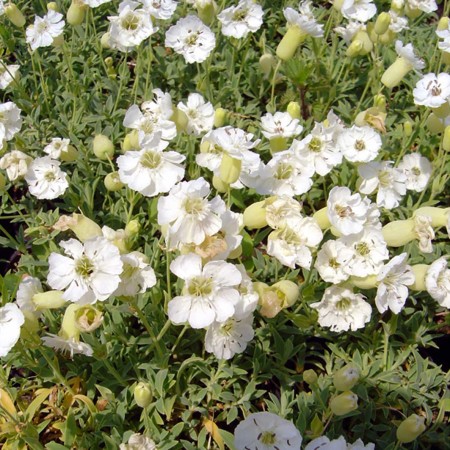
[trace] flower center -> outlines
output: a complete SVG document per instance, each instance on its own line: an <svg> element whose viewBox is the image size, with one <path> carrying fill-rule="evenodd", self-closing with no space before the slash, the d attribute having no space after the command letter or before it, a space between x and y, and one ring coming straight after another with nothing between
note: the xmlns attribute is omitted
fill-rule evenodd
<svg viewBox="0 0 450 450"><path fill-rule="evenodd" d="M390 181L391 179L389 171L383 170L381 171L380 171L378 176L379 180L379 184L383 187L387 187L390 186L391 182Z"/></svg>
<svg viewBox="0 0 450 450"><path fill-rule="evenodd" d="M48 28L48 24L44 21L37 24L37 29L38 33L42 33L46 32Z"/></svg>
<svg viewBox="0 0 450 450"><path fill-rule="evenodd" d="M356 140L355 144L354 146L356 150L361 151L365 149L366 147L365 142L362 140Z"/></svg>
<svg viewBox="0 0 450 450"><path fill-rule="evenodd" d="M336 258L331 258L329 261L329 266L335 269L339 268L340 266L341 265L337 262Z"/></svg>
<svg viewBox="0 0 450 450"><path fill-rule="evenodd" d="M129 264L124 264L123 273L122 271L121 278L125 280L133 278L139 271L139 267L136 267Z"/></svg>
<svg viewBox="0 0 450 450"><path fill-rule="evenodd" d="M352 303L350 299L345 297L341 299L336 303L335 307L340 311L348 310L350 307Z"/></svg>
<svg viewBox="0 0 450 450"><path fill-rule="evenodd" d="M417 167L413 167L411 170L414 175L417 176L421 175L421 172L419 168Z"/></svg>
<svg viewBox="0 0 450 450"><path fill-rule="evenodd" d="M122 27L127 30L132 31L136 30L139 26L140 21L138 16L130 12L122 19L121 23Z"/></svg>
<svg viewBox="0 0 450 450"><path fill-rule="evenodd" d="M49 171L45 173L44 178L46 181L51 182L55 180L56 178L56 177L53 171Z"/></svg>
<svg viewBox="0 0 450 450"><path fill-rule="evenodd" d="M308 146L309 150L316 153L320 152L322 147L322 143L321 139L317 137L313 137L309 143Z"/></svg>
<svg viewBox="0 0 450 450"><path fill-rule="evenodd" d="M352 211L350 207L348 206L335 205L335 211L337 215L341 218L349 217Z"/></svg>
<svg viewBox="0 0 450 450"><path fill-rule="evenodd" d="M439 96L441 95L442 91L438 83L435 82L433 86L430 91L433 96Z"/></svg>
<svg viewBox="0 0 450 450"><path fill-rule="evenodd" d="M154 169L158 167L161 163L162 159L160 154L156 152L148 151L141 156L140 163L143 167L150 169Z"/></svg>
<svg viewBox="0 0 450 450"><path fill-rule="evenodd" d="M187 198L184 202L184 208L187 214L198 215L203 212L204 208L204 202L202 198Z"/></svg>
<svg viewBox="0 0 450 450"><path fill-rule="evenodd" d="M188 293L193 296L207 296L211 294L213 290L213 284L211 278L205 278L201 276L193 278L190 282L188 288Z"/></svg>
<svg viewBox="0 0 450 450"><path fill-rule="evenodd" d="M248 11L247 7L243 9L240 9L234 12L232 19L234 21L244 21L246 18Z"/></svg>
<svg viewBox="0 0 450 450"><path fill-rule="evenodd" d="M280 163L277 167L274 177L280 180L284 180L289 179L292 174L293 170L292 166L288 164L284 163Z"/></svg>
<svg viewBox="0 0 450 450"><path fill-rule="evenodd" d="M75 272L79 275L84 278L88 278L93 272L94 270L94 266L91 261L87 256L82 256L76 263Z"/></svg>
<svg viewBox="0 0 450 450"><path fill-rule="evenodd" d="M191 34L185 39L185 44L188 46L194 46L197 42L199 35L199 34L200 33L196 32Z"/></svg>
<svg viewBox="0 0 450 450"><path fill-rule="evenodd" d="M356 252L360 255L362 256L366 256L370 253L370 249L366 242L359 242L355 247Z"/></svg>
<svg viewBox="0 0 450 450"><path fill-rule="evenodd" d="M143 133L150 134L153 132L154 128L154 121L152 117L148 116L144 118L140 124L140 129L145 132Z"/></svg>
<svg viewBox="0 0 450 450"><path fill-rule="evenodd" d="M221 333L225 336L230 336L232 331L234 327L234 320L230 319L222 325L220 329Z"/></svg>
<svg viewBox="0 0 450 450"><path fill-rule="evenodd" d="M258 436L258 439L261 443L269 445L272 445L276 443L276 434L272 432L266 431L265 431Z"/></svg>

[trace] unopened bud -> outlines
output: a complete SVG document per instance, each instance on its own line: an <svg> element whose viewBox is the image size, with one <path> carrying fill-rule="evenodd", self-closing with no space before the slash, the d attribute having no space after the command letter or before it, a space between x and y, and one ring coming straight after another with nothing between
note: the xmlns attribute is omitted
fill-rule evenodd
<svg viewBox="0 0 450 450"><path fill-rule="evenodd" d="M100 44L101 42L101 47L105 49L109 49L111 47L110 45L110 41L111 37L109 32L105 32L101 37Z"/></svg>
<svg viewBox="0 0 450 450"><path fill-rule="evenodd" d="M396 435L399 442L404 443L408 443L413 441L421 434L425 431L426 427L425 422L425 418L416 414L412 414L400 424L397 430Z"/></svg>
<svg viewBox="0 0 450 450"><path fill-rule="evenodd" d="M412 135L413 129L411 121L406 121L403 125L403 131L406 137L408 137Z"/></svg>
<svg viewBox="0 0 450 450"><path fill-rule="evenodd" d="M281 306L283 309L291 306L297 301L299 294L299 286L295 283L289 280L282 280L270 286L277 291L276 292L281 302Z"/></svg>
<svg viewBox="0 0 450 450"><path fill-rule="evenodd" d="M317 382L318 378L318 376L316 372L312 369L308 369L303 372L303 380L309 385L311 385Z"/></svg>
<svg viewBox="0 0 450 450"><path fill-rule="evenodd" d="M450 151L450 125L447 125L444 131L444 134L442 144L444 150L446 151Z"/></svg>
<svg viewBox="0 0 450 450"><path fill-rule="evenodd" d="M358 40L354 40L347 49L346 51L346 55L349 57L355 57L361 54L361 52L363 48L363 44L362 42Z"/></svg>
<svg viewBox="0 0 450 450"><path fill-rule="evenodd" d="M173 113L170 119L172 121L176 124L177 132L181 132L185 131L188 123L188 118L186 114L183 111L176 107L175 109L174 107Z"/></svg>
<svg viewBox="0 0 450 450"><path fill-rule="evenodd" d="M287 111L292 118L295 119L301 119L301 108L299 103L297 102L292 101L288 104L287 109Z"/></svg>
<svg viewBox="0 0 450 450"><path fill-rule="evenodd" d="M227 110L220 107L215 110L214 119L214 127L219 128L224 126L226 122L228 114Z"/></svg>
<svg viewBox="0 0 450 450"><path fill-rule="evenodd" d="M440 18L440 19L437 26L437 30L441 31L444 30L448 29L450 21L449 18L450 17L444 16Z"/></svg>
<svg viewBox="0 0 450 450"><path fill-rule="evenodd" d="M328 214L327 207L325 207L313 213L313 218L314 218L321 229L323 230L327 229L331 227L331 223L329 219Z"/></svg>
<svg viewBox="0 0 450 450"><path fill-rule="evenodd" d="M69 225L69 227L75 234L82 243L92 238L103 235L102 231L99 225L94 222L94 221L83 215L74 213L72 217L73 217L73 221Z"/></svg>
<svg viewBox="0 0 450 450"><path fill-rule="evenodd" d="M260 57L259 62L259 63L261 70L265 76L267 78L270 74L273 68L275 63L275 59L273 55L269 53L265 53Z"/></svg>
<svg viewBox="0 0 450 450"><path fill-rule="evenodd" d="M425 123L429 131L433 134L439 134L443 132L445 128L443 121L438 118L434 113L431 113L427 118Z"/></svg>
<svg viewBox="0 0 450 450"><path fill-rule="evenodd" d="M16 5L12 3L9 3L5 8L4 10L5 14L8 18L16 27L20 28L24 26L26 21L25 18L22 13Z"/></svg>
<svg viewBox="0 0 450 450"><path fill-rule="evenodd" d="M363 30L361 30L356 33L354 40L359 41L362 43L362 48L360 52L358 53L361 55L365 55L369 53L373 50L373 44L367 32Z"/></svg>
<svg viewBox="0 0 450 450"><path fill-rule="evenodd" d="M402 57L398 57L394 63L385 71L380 81L388 88L392 88L398 85L406 75L413 67L407 59Z"/></svg>
<svg viewBox="0 0 450 450"><path fill-rule="evenodd" d="M106 160L111 159L114 154L114 145L110 139L106 135L100 134L95 136L92 144L94 153L98 158L102 160Z"/></svg>
<svg viewBox="0 0 450 450"><path fill-rule="evenodd" d="M132 131L126 135L122 144L122 149L124 152L132 150L136 150L139 149L139 138L137 129Z"/></svg>
<svg viewBox="0 0 450 450"><path fill-rule="evenodd" d="M333 383L335 387L338 391L348 391L352 389L358 382L360 377L360 372L358 368L353 365L346 365L337 371L333 376Z"/></svg>
<svg viewBox="0 0 450 450"><path fill-rule="evenodd" d="M433 113L438 117L441 119L445 120L449 115L450 117L450 104L447 102L445 102L445 103L436 108L433 108Z"/></svg>
<svg viewBox="0 0 450 450"><path fill-rule="evenodd" d="M220 193L225 193L229 191L230 185L222 180L219 176L213 175L212 183L214 188Z"/></svg>
<svg viewBox="0 0 450 450"><path fill-rule="evenodd" d="M439 228L447 225L450 212L450 208L443 208L427 206L425 207L421 207L413 212L413 218L419 215L428 216L431 218L431 226L434 228Z"/></svg>
<svg viewBox="0 0 450 450"><path fill-rule="evenodd" d="M244 226L249 229L258 229L263 228L268 225L266 217L265 205L265 201L261 201L252 204L245 209L243 214L243 218Z"/></svg>
<svg viewBox="0 0 450 450"><path fill-rule="evenodd" d="M330 408L333 413L338 416L344 415L357 409L358 407L358 396L354 393L350 391L346 391L333 398L330 402Z"/></svg>
<svg viewBox="0 0 450 450"><path fill-rule="evenodd" d="M387 12L382 12L378 16L374 26L374 31L377 35L381 35L388 31L391 20L390 14Z"/></svg>
<svg viewBox="0 0 450 450"><path fill-rule="evenodd" d="M382 229L382 233L385 241L388 246L395 247L400 247L414 240L417 236L415 230L415 224L413 219L407 219L405 220L401 220L393 221L385 225Z"/></svg>
<svg viewBox="0 0 450 450"><path fill-rule="evenodd" d="M276 54L281 60L286 61L293 57L297 49L300 45L305 39L307 35L305 32L295 25L288 28L286 33L280 42L276 50Z"/></svg>
<svg viewBox="0 0 450 450"><path fill-rule="evenodd" d="M272 154L275 153L285 150L286 150L287 146L287 139L281 136L277 136L270 139L270 150Z"/></svg>
<svg viewBox="0 0 450 450"><path fill-rule="evenodd" d="M337 10L337 11L341 11L341 9L344 3L344 0L335 0L331 3L333 3L333 8Z"/></svg>
<svg viewBox="0 0 450 450"><path fill-rule="evenodd" d="M78 340L80 335L80 330L76 322L75 315L76 311L83 306L73 303L66 308L61 325L61 328L59 333L62 338L67 339L73 339Z"/></svg>
<svg viewBox="0 0 450 450"><path fill-rule="evenodd" d="M136 236L139 232L141 228L139 221L135 219L132 219L134 220L130 220L126 225L125 230L126 235L130 237Z"/></svg>
<svg viewBox="0 0 450 450"><path fill-rule="evenodd" d="M107 174L104 180L104 184L107 190L113 192L118 191L124 187L124 185L121 181L119 175L117 171Z"/></svg>
<svg viewBox="0 0 450 450"><path fill-rule="evenodd" d="M369 275L365 277L359 277L351 276L349 280L352 285L360 289L371 289L377 287L378 283L377 281L377 277L374 275Z"/></svg>
<svg viewBox="0 0 450 450"><path fill-rule="evenodd" d="M197 10L198 14L198 16L206 25L210 25L216 16L217 7L216 2L212 1L208 3L207 3L203 6L198 6Z"/></svg>
<svg viewBox="0 0 450 450"><path fill-rule="evenodd" d="M402 10L404 6L404 0L392 0L391 3L391 9L398 13L402 12Z"/></svg>
<svg viewBox="0 0 450 450"><path fill-rule="evenodd" d="M82 24L84 20L87 7L81 0L73 0L67 11L66 17L69 24L74 26Z"/></svg>
<svg viewBox="0 0 450 450"><path fill-rule="evenodd" d="M242 165L242 161L237 159L230 156L226 153L223 153L222 159L219 171L221 180L228 184L232 184L238 180L241 172Z"/></svg>
<svg viewBox="0 0 450 450"><path fill-rule="evenodd" d="M142 408L146 408L147 407L151 404L152 398L152 392L148 383L140 382L139 382L134 389L133 393L136 404Z"/></svg>
<svg viewBox="0 0 450 450"><path fill-rule="evenodd" d="M260 314L265 317L272 318L276 316L282 309L282 301L277 294L276 290L269 287L265 288L267 289L262 289L259 298L259 304L261 305Z"/></svg>
<svg viewBox="0 0 450 450"><path fill-rule="evenodd" d="M62 299L63 291L52 290L45 292L36 294L32 297L32 301L35 306L36 310L56 309L61 307L65 305L67 300Z"/></svg>
<svg viewBox="0 0 450 450"><path fill-rule="evenodd" d="M59 8L56 2L49 2L47 5L47 9L48 11L52 10L58 12L59 12Z"/></svg>
<svg viewBox="0 0 450 450"><path fill-rule="evenodd" d="M412 271L414 275L415 279L414 283L410 286L409 287L410 290L417 291L425 291L426 289L426 277L429 267L429 265L425 264L419 264L411 266Z"/></svg>
<svg viewBox="0 0 450 450"><path fill-rule="evenodd" d="M61 151L60 157L61 161L67 162L71 162L75 161L78 157L78 152L73 145L68 145L65 149Z"/></svg>
<svg viewBox="0 0 450 450"><path fill-rule="evenodd" d="M385 112L386 112L386 96L382 94L376 94L374 97L374 101L373 103L374 107L378 108L380 111Z"/></svg>
<svg viewBox="0 0 450 450"><path fill-rule="evenodd" d="M102 324L103 320L103 316L101 312L92 305L84 305L75 311L75 318L76 324L80 331L85 332L91 332L98 328Z"/></svg>

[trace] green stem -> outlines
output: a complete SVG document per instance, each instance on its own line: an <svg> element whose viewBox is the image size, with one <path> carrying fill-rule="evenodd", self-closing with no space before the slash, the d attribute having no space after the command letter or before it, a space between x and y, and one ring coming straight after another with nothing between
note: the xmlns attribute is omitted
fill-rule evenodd
<svg viewBox="0 0 450 450"><path fill-rule="evenodd" d="M271 86L271 96L269 104L270 106L271 112L275 112L276 111L275 98L275 90L276 78L280 67L282 62L281 58L278 62L273 74Z"/></svg>
<svg viewBox="0 0 450 450"><path fill-rule="evenodd" d="M59 383L65 386L68 391L73 395L75 395L75 393L72 388L69 384L66 379L61 373L59 367L59 365L54 362L46 353L45 350L41 349L41 353L51 369L52 369L55 376Z"/></svg>

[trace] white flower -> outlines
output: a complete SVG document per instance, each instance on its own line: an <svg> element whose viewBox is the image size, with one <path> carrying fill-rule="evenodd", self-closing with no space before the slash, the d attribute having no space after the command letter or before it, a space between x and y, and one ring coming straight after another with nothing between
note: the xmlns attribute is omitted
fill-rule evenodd
<svg viewBox="0 0 450 450"><path fill-rule="evenodd" d="M59 169L60 162L52 159L48 156L37 158L31 162L25 175L25 179L28 184L30 193L39 199L54 199L64 194L69 185L67 179L67 174Z"/></svg>
<svg viewBox="0 0 450 450"><path fill-rule="evenodd" d="M261 26L263 22L263 8L252 0L241 0L237 6L233 6L225 9L217 16L222 25L222 33L226 36L231 36L238 39L246 37L249 32L256 32Z"/></svg>
<svg viewBox="0 0 450 450"><path fill-rule="evenodd" d="M252 314L245 317L246 318L238 319L231 317L222 323L218 322L213 322L207 329L205 337L205 350L210 353L214 353L217 358L226 360L230 359L236 354L240 354L246 349L247 345L254 337L254 331L252 326L253 318Z"/></svg>
<svg viewBox="0 0 450 450"><path fill-rule="evenodd" d="M26 41L30 46L33 51L40 47L44 47L49 46L53 43L54 39L62 34L65 23L63 19L63 15L60 13L50 9L43 17L36 16L34 24L27 27L26 34Z"/></svg>
<svg viewBox="0 0 450 450"><path fill-rule="evenodd" d="M344 0L341 9L342 14L345 18L354 20L365 23L369 20L376 14L377 10L376 5L372 3L372 0Z"/></svg>
<svg viewBox="0 0 450 450"><path fill-rule="evenodd" d="M180 102L178 103L177 108L185 114L188 120L186 131L190 134L197 136L203 133L207 133L213 128L215 111L211 103L209 102L205 102L204 98L199 94L195 93L191 93L188 97L187 104Z"/></svg>
<svg viewBox="0 0 450 450"><path fill-rule="evenodd" d="M324 33L323 29L323 25L318 23L314 17L311 7L311 1L307 0L300 3L299 6L299 11L297 11L292 8L288 7L283 10L283 12L289 26L295 26L299 28L302 32L313 37L322 37Z"/></svg>
<svg viewBox="0 0 450 450"><path fill-rule="evenodd" d="M280 197L271 198L265 206L266 220L269 226L274 229L281 228L286 224L286 220L290 219L301 218L302 204L293 198L286 196L278 196Z"/></svg>
<svg viewBox="0 0 450 450"><path fill-rule="evenodd" d="M369 162L376 158L382 145L381 136L372 127L368 126L359 127L355 125L350 128L345 130L340 133L337 139L337 146L346 159L351 162Z"/></svg>
<svg viewBox="0 0 450 450"><path fill-rule="evenodd" d="M432 218L425 215L420 215L418 214L414 216L414 230L419 240L419 248L421 252L426 253L431 253L433 250L432 245L432 241L435 237L434 229L431 224L432 222Z"/></svg>
<svg viewBox="0 0 450 450"><path fill-rule="evenodd" d="M363 180L359 188L360 193L368 195L377 190L376 204L387 209L392 209L398 206L402 198L406 193L406 175L399 169L391 167L392 162L388 161L370 162L359 166L358 171Z"/></svg>
<svg viewBox="0 0 450 450"><path fill-rule="evenodd" d="M112 0L80 0L82 4L89 6L91 8L95 8L103 4L110 2Z"/></svg>
<svg viewBox="0 0 450 450"><path fill-rule="evenodd" d="M259 295L254 289L252 280L246 272L243 265L240 264L235 266L241 274L242 280L238 288L240 295L238 302L235 305L235 312L233 316L236 320L240 320L252 315L256 308L259 300Z"/></svg>
<svg viewBox="0 0 450 450"><path fill-rule="evenodd" d="M346 442L345 438L341 436L337 439L331 440L325 436L320 436L312 441L306 446L304 450L375 450L375 446L372 442L366 445L359 439L352 444Z"/></svg>
<svg viewBox="0 0 450 450"><path fill-rule="evenodd" d="M262 134L268 139L272 139L276 137L281 137L288 138L297 136L302 132L303 128L299 123L299 120L292 118L290 114L286 112L275 112L275 114L267 113L261 117Z"/></svg>
<svg viewBox="0 0 450 450"><path fill-rule="evenodd" d="M291 149L285 151L277 152L259 174L259 180L256 185L255 188L258 193L264 195L290 196L290 197L307 193L312 186L313 182L311 178L314 173L314 168L307 160L300 157Z"/></svg>
<svg viewBox="0 0 450 450"><path fill-rule="evenodd" d="M49 258L49 270L47 281L52 288L60 290L66 289L62 297L63 299L82 304L94 303L98 300L103 301L109 298L118 287L123 267L118 248L103 237L97 237L88 240L83 244L75 239L61 242L60 245L68 256L52 253Z"/></svg>
<svg viewBox="0 0 450 450"><path fill-rule="evenodd" d="M137 251L126 254L120 256L123 264L123 270L120 276L120 283L113 295L118 296L127 296L131 297L144 292L156 284L156 279L155 272L148 263L147 258L145 255Z"/></svg>
<svg viewBox="0 0 450 450"><path fill-rule="evenodd" d="M0 168L5 169L8 177L11 182L15 180L24 177L27 172L29 163L30 164L32 160L30 156L18 150L13 150L3 156L0 160Z"/></svg>
<svg viewBox="0 0 450 450"><path fill-rule="evenodd" d="M187 182L182 182L176 185L170 190L169 195L158 199L158 223L161 225L169 225L168 232L168 237L169 245L175 246L179 243L186 244L201 244L207 236L211 236L217 233L222 227L222 221L219 216L225 211L225 204L218 196L211 201L206 198L210 192L210 188L208 183L202 178Z"/></svg>
<svg viewBox="0 0 450 450"><path fill-rule="evenodd" d="M411 69L422 70L425 66L425 62L421 59L416 56L414 49L411 43L404 46L401 40L397 40L395 44L395 49L399 57L403 58L407 62Z"/></svg>
<svg viewBox="0 0 450 450"><path fill-rule="evenodd" d="M359 233L341 237L340 241L348 247L353 250L353 256L349 263L344 269L351 275L359 277L364 277L368 275L377 274L383 265L383 261L389 258L389 254L386 243L383 237L381 230L370 227L366 227Z"/></svg>
<svg viewBox="0 0 450 450"><path fill-rule="evenodd" d="M72 359L74 354L82 354L89 357L93 355L93 351L92 347L88 344L81 342L74 337L67 338L67 339L57 335L52 334L48 334L47 336L41 338L44 344L45 345L61 352L70 354L70 356Z"/></svg>
<svg viewBox="0 0 450 450"><path fill-rule="evenodd" d="M300 433L291 421L286 420L272 413L266 412L252 413L243 421L239 423L234 432L235 438L235 446L237 450L299 450L302 442L302 437Z"/></svg>
<svg viewBox="0 0 450 450"><path fill-rule="evenodd" d="M143 195L149 197L153 197L163 193L169 192L172 187L184 177L185 170L181 163L185 160L185 156L173 151L162 151L168 144L160 139L161 133L159 132L154 135L153 140L148 142L144 148L138 151L129 151L117 159L119 177L121 182L127 185L129 188L139 192Z"/></svg>
<svg viewBox="0 0 450 450"><path fill-rule="evenodd" d="M323 280L330 283L337 284L349 278L349 275L345 269L353 257L353 251L350 249L339 240L329 240L324 243L318 253L316 261L314 266Z"/></svg>
<svg viewBox="0 0 450 450"><path fill-rule="evenodd" d="M144 6L144 9L153 17L157 19L166 20L170 19L173 15L177 7L177 2L173 0L141 0Z"/></svg>
<svg viewBox="0 0 450 450"><path fill-rule="evenodd" d="M366 30L366 25L360 22L350 20L345 26L336 27L334 30L336 33L343 37L343 38L347 44L350 44L353 38L359 31Z"/></svg>
<svg viewBox="0 0 450 450"><path fill-rule="evenodd" d="M0 89L5 89L12 83L14 79L17 79L18 71L20 67L20 66L15 64L13 65L7 65L1 61L0 62Z"/></svg>
<svg viewBox="0 0 450 450"><path fill-rule="evenodd" d="M408 296L408 287L414 283L415 277L410 266L406 264L408 255L405 252L391 259L380 271L377 277L378 283L377 294L375 299L375 303L379 312L383 313L389 308L393 313L398 314L403 308Z"/></svg>
<svg viewBox="0 0 450 450"><path fill-rule="evenodd" d="M358 233L363 229L368 217L369 207L370 202L365 202L359 193L352 194L349 188L336 186L330 191L327 204L327 215L332 225L343 235L348 235Z"/></svg>
<svg viewBox="0 0 450 450"><path fill-rule="evenodd" d="M404 30L409 29L408 24L408 19L405 17L399 15L398 13L391 9L392 10L389 10L390 19L389 30L395 33L399 33Z"/></svg>
<svg viewBox="0 0 450 450"><path fill-rule="evenodd" d="M109 32L110 36L111 46L121 51L127 51L137 46L146 39L157 31L157 28L154 28L149 14L145 9L139 7L141 3L130 0L124 0L119 4L119 16L109 16L108 19L111 23Z"/></svg>
<svg viewBox="0 0 450 450"><path fill-rule="evenodd" d="M439 49L447 53L450 53L450 22L447 26L447 29L440 30L436 30L436 33L439 38L444 39L438 43Z"/></svg>
<svg viewBox="0 0 450 450"><path fill-rule="evenodd" d="M319 324L324 327L330 327L331 330L338 332L351 330L354 331L364 327L367 322L369 322L372 310L370 304L365 301L363 294L354 294L350 289L337 286L331 286L325 290L322 301L310 304L312 308L318 310L319 315L318 320Z"/></svg>
<svg viewBox="0 0 450 450"><path fill-rule="evenodd" d="M156 445L153 440L146 436L142 435L138 433L135 433L130 436L127 444L119 444L119 450L157 450Z"/></svg>
<svg viewBox="0 0 450 450"><path fill-rule="evenodd" d="M406 176L405 184L407 189L418 192L422 192L426 187L432 172L432 168L431 164L427 158L418 153L413 153L404 156L398 167Z"/></svg>
<svg viewBox="0 0 450 450"><path fill-rule="evenodd" d="M52 159L59 159L61 155L61 153L67 152L68 148L70 144L70 140L68 139L57 138L53 138L49 144L44 147L44 152L48 154Z"/></svg>
<svg viewBox="0 0 450 450"><path fill-rule="evenodd" d="M435 1L436 0L405 0L405 6L406 10L418 10L422 11L426 13L430 13L436 11L438 7Z"/></svg>
<svg viewBox="0 0 450 450"><path fill-rule="evenodd" d="M416 86L413 91L414 101L416 105L423 105L432 108L436 108L448 102L450 95L450 74L442 72L437 75L437 76L433 73L426 74L423 78L416 83Z"/></svg>
<svg viewBox="0 0 450 450"><path fill-rule="evenodd" d="M323 237L322 231L316 221L310 217L300 217L287 218L284 224L269 235L267 245L267 253L276 258L284 265L293 268L298 265L309 270L312 262L312 256L310 248L314 248L319 244Z"/></svg>
<svg viewBox="0 0 450 450"><path fill-rule="evenodd" d="M0 103L0 149L3 149L3 140L9 141L20 131L22 124L22 120L20 116L21 110L12 102L8 102L4 103Z"/></svg>
<svg viewBox="0 0 450 450"><path fill-rule="evenodd" d="M165 46L174 49L175 52L183 55L187 63L202 62L206 60L214 48L216 43L215 36L213 32L196 16L190 15L189 16L179 19L177 23L166 32Z"/></svg>
<svg viewBox="0 0 450 450"><path fill-rule="evenodd" d="M442 306L446 308L450 308L450 269L447 268L447 262L445 258L441 257L433 262L428 269L425 280L426 288L431 297L437 301Z"/></svg>
<svg viewBox="0 0 450 450"><path fill-rule="evenodd" d="M37 312L35 305L32 300L34 295L43 292L42 284L39 279L31 276L26 276L20 283L17 291L16 298L16 302L19 307L21 311L27 312L37 317L38 317L42 314L38 310Z"/></svg>
<svg viewBox="0 0 450 450"><path fill-rule="evenodd" d="M18 341L20 336L20 330L25 320L23 313L15 303L7 303L6 305L0 308L0 333L1 337L0 342L0 357L5 357Z"/></svg>
<svg viewBox="0 0 450 450"><path fill-rule="evenodd" d="M239 293L236 288L241 282L243 276L234 265L221 261L209 261L202 269L202 260L200 256L192 253L180 256L171 263L170 270L177 276L185 281L182 295L174 298L168 303L168 317L176 325L188 322L192 328L203 328L211 325L214 321L223 322L234 314L236 304L239 300Z"/></svg>

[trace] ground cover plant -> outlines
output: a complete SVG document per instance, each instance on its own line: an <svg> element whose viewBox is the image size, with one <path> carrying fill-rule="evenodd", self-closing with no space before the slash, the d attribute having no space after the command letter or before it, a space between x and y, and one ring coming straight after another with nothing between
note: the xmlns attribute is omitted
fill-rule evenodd
<svg viewBox="0 0 450 450"><path fill-rule="evenodd" d="M0 2L0 238L1 250L0 361L0 445L2 449L222 449L243 450L448 448L449 368L447 355L450 298L448 181L450 170L450 2L429 0L262 1L82 0Z"/></svg>

